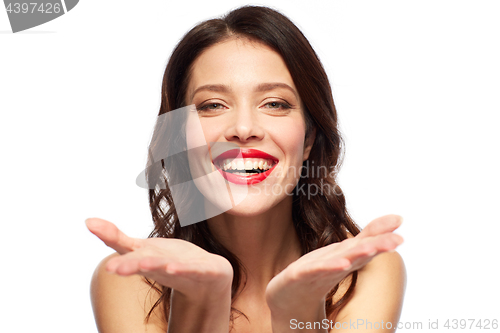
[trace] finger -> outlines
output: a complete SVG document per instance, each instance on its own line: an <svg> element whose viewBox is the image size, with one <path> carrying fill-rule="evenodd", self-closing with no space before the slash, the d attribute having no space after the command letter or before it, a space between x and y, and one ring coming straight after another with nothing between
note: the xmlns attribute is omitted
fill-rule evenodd
<svg viewBox="0 0 500 333"><path fill-rule="evenodd" d="M351 263L347 258L341 257L337 257L330 260L326 263L322 260L317 263L316 265L312 265L312 267L311 267L313 271L331 273L335 271L342 271L347 269L350 267Z"/></svg>
<svg viewBox="0 0 500 333"><path fill-rule="evenodd" d="M128 260L129 260L135 257L133 256L129 256L134 254L136 252L128 252L128 253L120 255L114 256L108 260L105 267L108 272L112 273L116 273L117 268L123 263ZM135 256L136 259L139 256Z"/></svg>
<svg viewBox="0 0 500 333"><path fill-rule="evenodd" d="M403 220L402 216L396 215L387 215L375 219L368 224L360 233L357 237L362 238L374 236L394 231L400 226Z"/></svg>
<svg viewBox="0 0 500 333"><path fill-rule="evenodd" d="M363 257L369 257L374 255L378 252L376 248L373 244L367 243L363 244L360 244L348 250L342 257L350 261L350 263L351 263Z"/></svg>
<svg viewBox="0 0 500 333"><path fill-rule="evenodd" d="M182 285L184 278L178 279L182 275L182 271L178 269L178 262L175 262L170 259L161 257L147 257L139 260L139 266L140 274L144 276L159 282L161 284L175 289Z"/></svg>
<svg viewBox="0 0 500 333"><path fill-rule="evenodd" d="M122 276L128 276L134 274L140 273L139 264L140 259L138 258L131 258L127 260L126 260L119 264L116 268L115 273Z"/></svg>
<svg viewBox="0 0 500 333"><path fill-rule="evenodd" d="M123 256L119 256L117 257L111 258L107 263L105 267L106 271L110 272L111 273L115 273L117 268L123 261L121 257Z"/></svg>
<svg viewBox="0 0 500 333"><path fill-rule="evenodd" d="M163 257L145 257L147 258L142 258L139 262L139 269L144 272L153 271L167 271L167 266L170 266L171 260L168 259ZM175 271L169 267L169 273L173 273Z"/></svg>
<svg viewBox="0 0 500 333"><path fill-rule="evenodd" d="M385 252L393 250L404 242L404 240L400 235L393 233L387 233L385 234L379 235L374 237L373 242L374 245L377 251L377 253Z"/></svg>
<svg viewBox="0 0 500 333"><path fill-rule="evenodd" d="M173 262L166 263L166 271L168 274L172 274L176 276L198 280L200 279L207 282L216 280L220 279L222 272L220 272L211 265L205 265L200 262L182 262L177 261Z"/></svg>
<svg viewBox="0 0 500 333"><path fill-rule="evenodd" d="M208 273L203 270L203 267L198 264L189 262L180 262L176 261L178 262L167 262L165 263L165 267L166 271L170 274L183 275L183 276L192 275L203 275Z"/></svg>
<svg viewBox="0 0 500 333"><path fill-rule="evenodd" d="M347 259L353 263L362 259L372 257L380 253L387 252L393 250L403 242L403 238L399 235L392 233L387 233L370 238L369 241L360 243L356 246L347 251L342 257Z"/></svg>
<svg viewBox="0 0 500 333"><path fill-rule="evenodd" d="M120 275L130 275L135 273L151 271L156 270L165 270L165 265L168 260L164 258L154 257L146 257L137 251L133 251L110 259L106 266L106 270L112 273L116 273Z"/></svg>
<svg viewBox="0 0 500 333"><path fill-rule="evenodd" d="M141 243L139 239L129 237L121 231L112 223L108 221L98 218L90 218L85 221L88 229L95 235L99 238L108 246L114 249L120 254L124 254L139 248Z"/></svg>

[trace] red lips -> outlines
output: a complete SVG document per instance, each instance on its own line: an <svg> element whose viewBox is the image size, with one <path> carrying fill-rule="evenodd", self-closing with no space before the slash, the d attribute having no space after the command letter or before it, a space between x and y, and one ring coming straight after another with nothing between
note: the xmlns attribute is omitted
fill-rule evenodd
<svg viewBox="0 0 500 333"><path fill-rule="evenodd" d="M225 152L221 154L214 159L213 163L221 174L226 180L235 184L242 185L250 185L255 184L261 182L267 178L273 170L279 161L276 157L266 153L259 150L246 148L239 149L233 149ZM218 161L226 159L237 158L237 157L246 158L259 158L272 160L274 164L273 167L266 171L265 172L246 176L229 173L219 168Z"/></svg>

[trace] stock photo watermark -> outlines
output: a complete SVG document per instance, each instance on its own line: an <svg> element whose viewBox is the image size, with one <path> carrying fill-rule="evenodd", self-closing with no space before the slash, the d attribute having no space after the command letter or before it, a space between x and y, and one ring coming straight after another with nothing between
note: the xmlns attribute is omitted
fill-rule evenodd
<svg viewBox="0 0 500 333"><path fill-rule="evenodd" d="M280 184L271 184L266 183L262 185L250 185L250 188L255 189L257 195L263 194L264 195L280 195L285 194L291 196L291 195L304 196L309 200L313 197L318 195L323 196L328 196L335 195L339 196L343 194L340 187L336 184L334 184L327 182L323 179L319 179L319 184L313 183L300 183L296 185L292 184L287 184L283 186Z"/></svg>
<svg viewBox="0 0 500 333"><path fill-rule="evenodd" d="M334 322L333 320L323 319L322 321L310 322L302 322L295 319L290 319L290 329L310 330L325 329L333 330L334 329L346 329L355 330L359 329L366 330L391 330L395 329L402 330L436 330L440 329L453 330L496 330L499 328L498 319L472 319L428 319L427 321L399 322L394 323L389 321L376 321L365 319L359 319L353 320L351 319L347 322Z"/></svg>
<svg viewBox="0 0 500 333"><path fill-rule="evenodd" d="M43 24L53 20L65 14L74 8L78 4L79 0L30 0L26 1L4 0L4 3L11 27L13 33L15 33L29 29Z"/></svg>

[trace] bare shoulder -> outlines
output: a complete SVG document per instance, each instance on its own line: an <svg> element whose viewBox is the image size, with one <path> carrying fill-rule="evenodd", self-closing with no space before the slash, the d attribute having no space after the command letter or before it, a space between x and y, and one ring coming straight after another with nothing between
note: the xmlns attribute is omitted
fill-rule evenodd
<svg viewBox="0 0 500 333"><path fill-rule="evenodd" d="M379 278L388 277L392 276L393 277L397 276L406 278L406 271L403 259L400 254L396 251L393 251L384 253L378 255L374 258L364 267L360 270L360 274L371 274L368 272L378 272L377 277Z"/></svg>
<svg viewBox="0 0 500 333"><path fill-rule="evenodd" d="M395 251L391 251L377 255L364 267L359 272L358 279L359 285L358 292L365 292L373 297L375 296L380 297L380 301L384 299L398 301L403 299L404 292L406 287L406 269L403 259L399 253Z"/></svg>
<svg viewBox="0 0 500 333"><path fill-rule="evenodd" d="M406 286L406 268L402 256L396 251L392 251L383 253L382 253L374 257L371 261L358 271L357 288L357 294L360 294L364 290L370 290L375 289L375 286L388 289L398 293L404 294ZM348 238L355 237L348 232Z"/></svg>
<svg viewBox="0 0 500 333"><path fill-rule="evenodd" d="M145 282L143 277L139 275L133 275L125 277L114 274L108 273L105 268L107 263L110 259L119 255L118 253L113 253L102 260L98 265L93 274L90 289L91 300L97 327L100 333L128 333L149 332L154 333L167 331L167 325L163 317L161 305L157 307L146 324L145 319L148 312L159 297L159 293L152 289L150 285Z"/></svg>
<svg viewBox="0 0 500 333"><path fill-rule="evenodd" d="M366 265L358 271L358 278L352 296L344 307L336 314L335 321L342 322L349 321L349 319L356 320L361 318L375 322L391 322L396 323L399 319L401 312L406 284L406 271L403 259L398 252L393 251L380 254L375 257Z"/></svg>

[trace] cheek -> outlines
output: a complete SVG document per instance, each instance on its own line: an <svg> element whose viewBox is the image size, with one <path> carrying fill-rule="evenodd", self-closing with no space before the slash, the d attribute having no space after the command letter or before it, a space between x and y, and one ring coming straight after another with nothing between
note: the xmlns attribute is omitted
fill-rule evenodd
<svg viewBox="0 0 500 333"><path fill-rule="evenodd" d="M203 127L198 116L196 112L192 110L192 112L188 112L185 127L185 133L187 149L190 149L206 145L205 138L203 134Z"/></svg>
<svg viewBox="0 0 500 333"><path fill-rule="evenodd" d="M188 149L205 145L210 142L217 142L220 135L220 130L217 123L206 121L206 119L200 118L196 115L194 115L188 119L186 126L186 137L187 145Z"/></svg>
<svg viewBox="0 0 500 333"><path fill-rule="evenodd" d="M223 126L224 122L217 117L209 118L205 118L201 117L203 118L199 118L201 123L202 132L207 142L216 142L221 140L224 132L224 128Z"/></svg>
<svg viewBox="0 0 500 333"><path fill-rule="evenodd" d="M289 161L293 163L301 164L303 159L303 155L305 135L305 125L303 121L290 121L288 122L283 122L280 124L274 124L274 126L270 126L273 139L283 151L284 154Z"/></svg>

